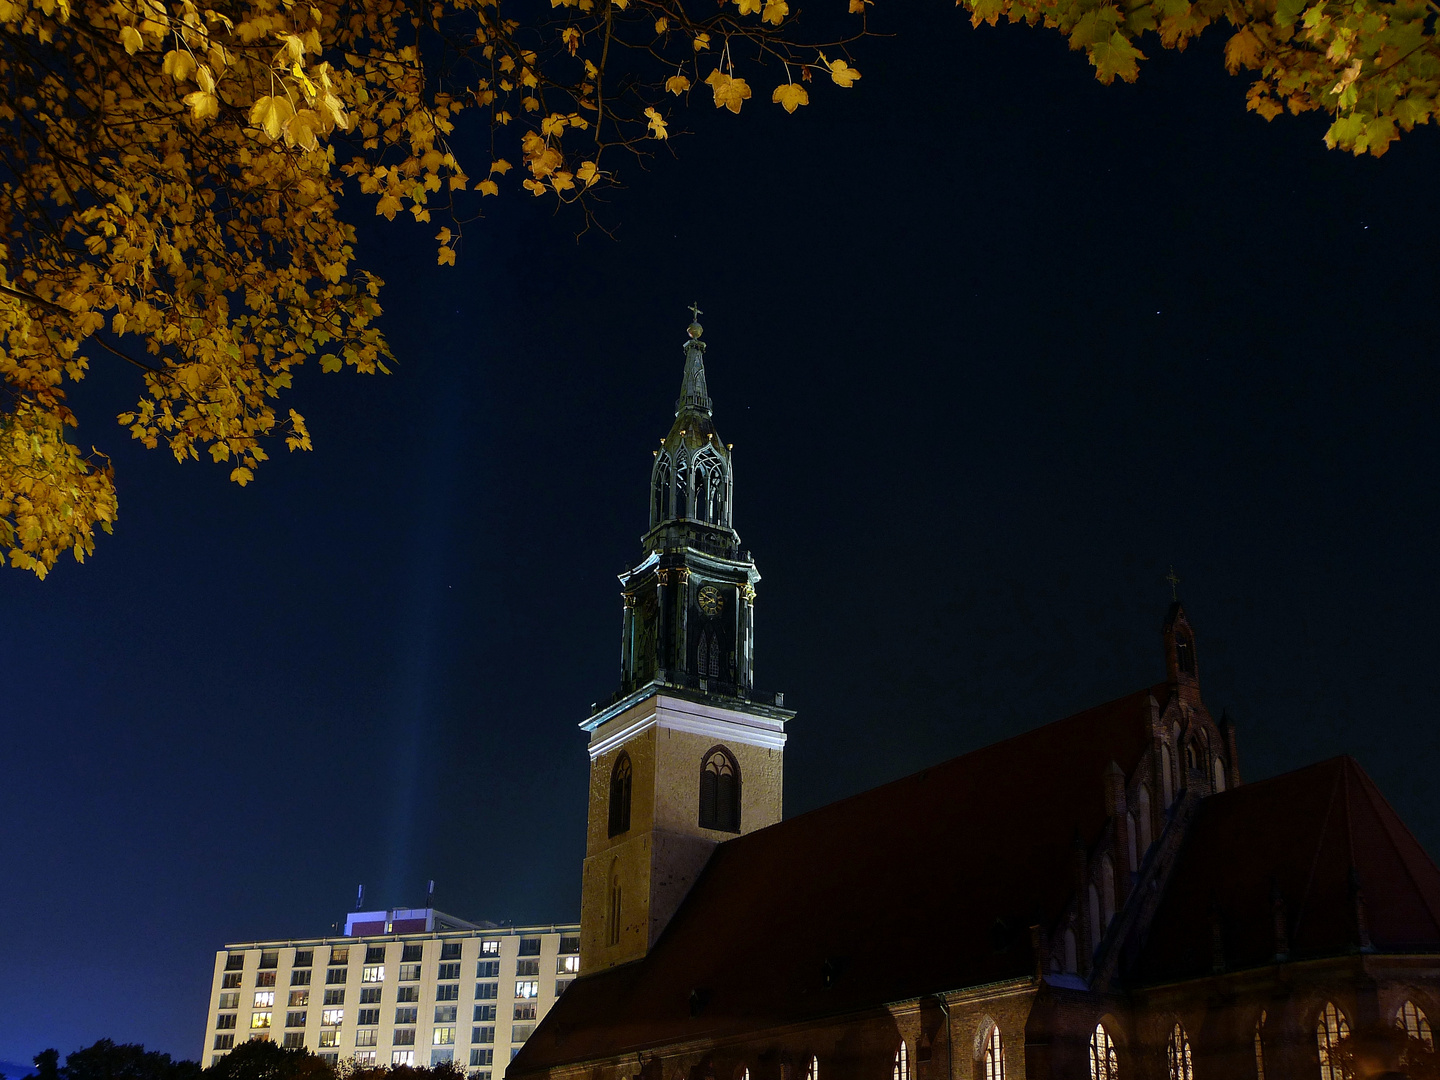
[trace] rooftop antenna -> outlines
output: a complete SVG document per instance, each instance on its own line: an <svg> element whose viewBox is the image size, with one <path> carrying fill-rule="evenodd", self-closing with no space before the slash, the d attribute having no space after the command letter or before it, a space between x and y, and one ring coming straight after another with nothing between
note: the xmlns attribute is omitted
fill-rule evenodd
<svg viewBox="0 0 1440 1080"><path fill-rule="evenodd" d="M434 908L433 900L435 887L435 883L433 879L431 879L428 884L426 908Z"/></svg>
<svg viewBox="0 0 1440 1080"><path fill-rule="evenodd" d="M356 906L355 910L358 912L362 910L364 901L364 886L363 883L358 886L357 895Z"/></svg>

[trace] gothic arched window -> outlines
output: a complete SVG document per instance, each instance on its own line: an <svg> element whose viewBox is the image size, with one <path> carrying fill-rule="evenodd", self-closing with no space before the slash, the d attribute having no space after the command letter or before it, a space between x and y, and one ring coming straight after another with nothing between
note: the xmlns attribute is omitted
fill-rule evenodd
<svg viewBox="0 0 1440 1080"><path fill-rule="evenodd" d="M685 518L689 516L688 509L688 502L690 478L688 464L685 459L681 458L676 462L675 469L674 499L672 517L677 518Z"/></svg>
<svg viewBox="0 0 1440 1080"><path fill-rule="evenodd" d="M1176 649L1177 665L1180 672L1191 676L1195 675L1195 658L1193 641L1186 635L1176 635Z"/></svg>
<svg viewBox="0 0 1440 1080"><path fill-rule="evenodd" d="M1254 1035L1254 1048L1257 1080L1265 1080L1263 1040L1263 1031L1267 1016L1266 1012L1262 1010L1256 1024Z"/></svg>
<svg viewBox="0 0 1440 1080"><path fill-rule="evenodd" d="M901 1040L895 1056L893 1071L893 1080L910 1080L907 1049L905 1042Z"/></svg>
<svg viewBox="0 0 1440 1080"><path fill-rule="evenodd" d="M1409 1038L1418 1040L1423 1043L1428 1050L1434 1051L1433 1033L1429 1022L1424 1012L1411 1001L1407 1000L1398 1012L1395 1020L1396 1026L1403 1030Z"/></svg>
<svg viewBox="0 0 1440 1080"><path fill-rule="evenodd" d="M1004 1080L1005 1074L1002 1041L999 1026L992 1024L986 1037L983 1055L981 1080Z"/></svg>
<svg viewBox="0 0 1440 1080"><path fill-rule="evenodd" d="M668 455L662 454L656 466L654 484L652 524L658 524L669 516L671 480L671 471Z"/></svg>
<svg viewBox="0 0 1440 1080"><path fill-rule="evenodd" d="M1192 1055L1189 1040L1182 1026L1177 1022L1172 1028L1167 1046L1168 1080L1194 1080Z"/></svg>
<svg viewBox="0 0 1440 1080"><path fill-rule="evenodd" d="M613 837L628 831L630 824L632 781L632 772L631 763L627 753L622 750L613 767L610 785L608 835Z"/></svg>
<svg viewBox="0 0 1440 1080"><path fill-rule="evenodd" d="M819 1080L818 1075L818 1057L812 1056L809 1060L807 1067L805 1080Z"/></svg>
<svg viewBox="0 0 1440 1080"><path fill-rule="evenodd" d="M721 678L720 648L719 637L711 628L707 627L701 630L696 649L696 669L699 676L711 678Z"/></svg>
<svg viewBox="0 0 1440 1080"><path fill-rule="evenodd" d="M1349 1080L1338 1051L1339 1043L1349 1035L1349 1025L1344 1015L1333 1003L1327 1002L1317 1021L1316 1032L1318 1056L1321 1080Z"/></svg>
<svg viewBox="0 0 1440 1080"><path fill-rule="evenodd" d="M1224 764L1220 757L1216 756L1213 760L1213 774L1214 788L1216 792L1224 792L1226 788L1225 771Z"/></svg>
<svg viewBox="0 0 1440 1080"><path fill-rule="evenodd" d="M1103 1023L1096 1025L1091 1037L1089 1049L1090 1071L1090 1080L1119 1080L1118 1062L1115 1045Z"/></svg>
<svg viewBox="0 0 1440 1080"><path fill-rule="evenodd" d="M740 829L740 780L738 766L733 757L726 749L717 746L708 752L702 761L699 794L699 824L702 828L738 833Z"/></svg>

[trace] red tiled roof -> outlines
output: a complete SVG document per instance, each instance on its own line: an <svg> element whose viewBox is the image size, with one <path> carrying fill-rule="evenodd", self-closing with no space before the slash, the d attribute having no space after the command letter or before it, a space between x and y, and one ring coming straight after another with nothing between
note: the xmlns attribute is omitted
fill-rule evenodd
<svg viewBox="0 0 1440 1080"><path fill-rule="evenodd" d="M1055 919L1072 892L1071 851L1075 833L1092 843L1106 824L1103 772L1112 759L1129 775L1149 745L1149 695L1163 703L1168 689L1161 684L720 845L654 949L641 961L575 980L510 1066L511 1076L567 1062L623 1053L679 1039L741 1032L1029 974L1034 966L1028 927ZM692 1016L692 991L704 1005ZM827 961L835 977L826 988Z"/></svg>
<svg viewBox="0 0 1440 1080"><path fill-rule="evenodd" d="M1274 895L1277 887L1286 917L1290 958L1344 953L1360 946L1351 870L1359 886L1370 939L1378 952L1440 949L1440 872L1356 761L1341 757L1208 798L1199 808L1133 976L1150 983L1211 974L1214 961L1213 924L1219 922L1226 966L1231 969L1273 963L1276 950Z"/></svg>

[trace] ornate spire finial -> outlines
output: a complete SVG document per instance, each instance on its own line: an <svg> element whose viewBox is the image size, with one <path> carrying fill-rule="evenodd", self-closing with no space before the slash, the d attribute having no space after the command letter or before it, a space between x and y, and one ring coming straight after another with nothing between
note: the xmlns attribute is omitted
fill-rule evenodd
<svg viewBox="0 0 1440 1080"><path fill-rule="evenodd" d="M689 338L685 344L686 361L685 374L680 398L677 402L677 415L688 408L710 415L711 403L706 390L703 356L706 346L701 339L703 329L697 318L701 313L697 302L689 305L693 320L687 330Z"/></svg>
<svg viewBox="0 0 1440 1080"><path fill-rule="evenodd" d="M692 322L689 326L687 332L692 340L698 340L703 332L703 328L698 321L699 315L702 313L698 307L698 302L690 304L688 309L692 312Z"/></svg>
<svg viewBox="0 0 1440 1080"><path fill-rule="evenodd" d="M1178 585L1181 580L1176 574L1172 563L1165 579L1172 585L1172 601L1178 601Z"/></svg>

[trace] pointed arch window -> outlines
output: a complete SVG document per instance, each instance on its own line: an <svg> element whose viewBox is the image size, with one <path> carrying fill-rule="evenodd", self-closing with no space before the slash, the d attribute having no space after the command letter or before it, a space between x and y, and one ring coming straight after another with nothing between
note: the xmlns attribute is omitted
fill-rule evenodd
<svg viewBox="0 0 1440 1080"><path fill-rule="evenodd" d="M1220 757L1216 756L1213 760L1213 773L1214 789L1217 793L1226 791L1225 767L1223 762Z"/></svg>
<svg viewBox="0 0 1440 1080"><path fill-rule="evenodd" d="M910 1080L907 1047L902 1038L896 1053L893 1070L893 1080Z"/></svg>
<svg viewBox="0 0 1440 1080"><path fill-rule="evenodd" d="M669 517L669 505L671 486L671 469L668 455L662 454L656 466L654 483L652 524L657 524Z"/></svg>
<svg viewBox="0 0 1440 1080"><path fill-rule="evenodd" d="M675 481L673 491L673 510L671 516L678 519L688 517L688 501L690 475L687 461L682 458L675 463Z"/></svg>
<svg viewBox="0 0 1440 1080"><path fill-rule="evenodd" d="M1434 1041L1431 1026L1425 1013L1412 1001L1407 1000L1396 1015L1395 1025L1403 1030L1409 1038L1418 1040L1424 1044L1427 1050L1434 1051Z"/></svg>
<svg viewBox="0 0 1440 1080"><path fill-rule="evenodd" d="M723 747L717 746L708 751L702 760L699 793L699 824L701 828L736 833L740 832L740 779L738 765L732 755Z"/></svg>
<svg viewBox="0 0 1440 1080"><path fill-rule="evenodd" d="M628 753L622 751L618 757L612 770L610 785L608 824L608 835L612 837L622 834L630 829L632 782L632 768Z"/></svg>
<svg viewBox="0 0 1440 1080"><path fill-rule="evenodd" d="M1181 1024L1177 1022L1172 1028L1167 1046L1168 1080L1194 1080L1192 1054L1188 1037Z"/></svg>
<svg viewBox="0 0 1440 1080"><path fill-rule="evenodd" d="M818 1058L815 1056L811 1056L808 1062L805 1076L805 1080L818 1080Z"/></svg>
<svg viewBox="0 0 1440 1080"><path fill-rule="evenodd" d="M1262 1010L1255 1026L1254 1039L1254 1049L1257 1080L1265 1080L1263 1037L1264 1026L1267 1018L1267 1012Z"/></svg>
<svg viewBox="0 0 1440 1080"><path fill-rule="evenodd" d="M1118 1060L1115 1045L1103 1023L1098 1024L1092 1033L1089 1050L1090 1070L1090 1080L1119 1080Z"/></svg>
<svg viewBox="0 0 1440 1080"><path fill-rule="evenodd" d="M1345 1015L1331 1002L1327 1002L1318 1019L1316 1029L1317 1046L1321 1080L1349 1080L1339 1053L1339 1043L1349 1035L1349 1026Z"/></svg>
<svg viewBox="0 0 1440 1080"><path fill-rule="evenodd" d="M1193 641L1188 635L1181 634L1176 636L1176 649L1177 665L1180 672L1190 676L1195 676L1195 657Z"/></svg>
<svg viewBox="0 0 1440 1080"><path fill-rule="evenodd" d="M701 631L697 644L696 655L696 667L698 675L709 678L721 678L720 644L718 635L711 628L707 627Z"/></svg>
<svg viewBox="0 0 1440 1080"><path fill-rule="evenodd" d="M986 1037L982 1063L981 1080L1004 1080L1005 1074L1003 1048L999 1026L992 1024Z"/></svg>

